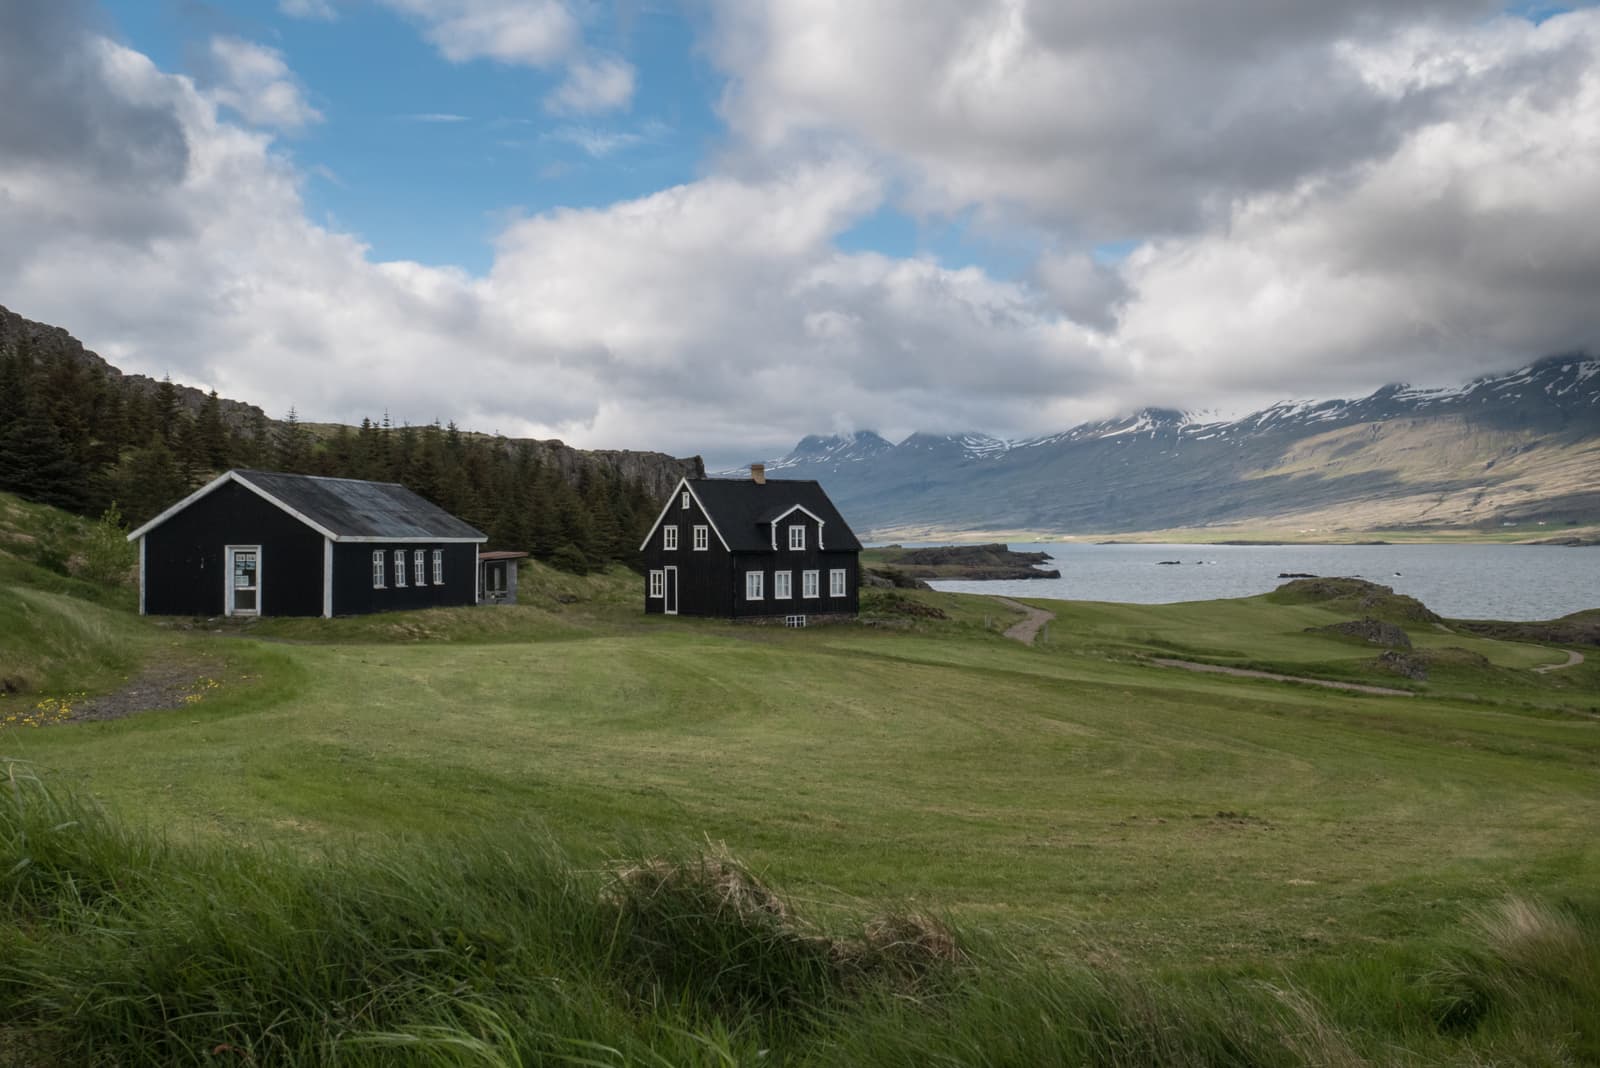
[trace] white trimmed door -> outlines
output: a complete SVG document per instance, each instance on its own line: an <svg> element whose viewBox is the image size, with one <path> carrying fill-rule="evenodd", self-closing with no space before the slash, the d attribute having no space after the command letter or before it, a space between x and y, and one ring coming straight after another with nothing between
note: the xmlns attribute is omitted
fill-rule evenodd
<svg viewBox="0 0 1600 1068"><path fill-rule="evenodd" d="M664 614L678 614L678 566L665 566Z"/></svg>
<svg viewBox="0 0 1600 1068"><path fill-rule="evenodd" d="M261 608L261 548L257 546L226 546L225 572L227 584L225 592L225 614L229 616L242 615L259 615Z"/></svg>

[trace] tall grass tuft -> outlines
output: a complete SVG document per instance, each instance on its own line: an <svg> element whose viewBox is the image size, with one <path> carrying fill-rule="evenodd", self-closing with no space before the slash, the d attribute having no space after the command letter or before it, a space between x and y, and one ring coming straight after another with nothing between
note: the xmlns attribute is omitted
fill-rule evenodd
<svg viewBox="0 0 1600 1068"><path fill-rule="evenodd" d="M1352 1066L1367 1064L1600 1063L1600 931L1595 911L1516 900L1473 917L1461 942L1425 969L1370 962L1243 978L1204 971L1162 976L1019 957L990 935L957 934L940 921L913 913L888 914L842 932L812 922L722 847L614 864L581 865L540 832L493 839L468 836L444 849L409 842L315 858L264 849L180 845L127 829L96 806L55 791L15 763L0 780L0 1065L472 1065L486 1068L775 1065L824 1066Z"/></svg>

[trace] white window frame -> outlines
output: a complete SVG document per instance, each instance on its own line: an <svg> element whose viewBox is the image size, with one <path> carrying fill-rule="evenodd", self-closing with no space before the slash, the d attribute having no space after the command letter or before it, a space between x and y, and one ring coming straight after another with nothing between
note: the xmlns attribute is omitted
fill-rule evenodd
<svg viewBox="0 0 1600 1068"><path fill-rule="evenodd" d="M663 527L663 549L667 551L675 551L678 547L678 526L674 524L672 525L667 525Z"/></svg>
<svg viewBox="0 0 1600 1068"><path fill-rule="evenodd" d="M806 528L804 524L793 524L788 526L788 548L792 551L803 551L806 547Z"/></svg>
<svg viewBox="0 0 1600 1068"><path fill-rule="evenodd" d="M847 569L830 569L830 597L842 597L847 596Z"/></svg>
<svg viewBox="0 0 1600 1068"><path fill-rule="evenodd" d="M434 585L444 585L443 572L443 550L436 549L432 551L432 572Z"/></svg>
<svg viewBox="0 0 1600 1068"><path fill-rule="evenodd" d="M745 571L746 589L745 600L752 601L764 600L764 572L759 570Z"/></svg>
<svg viewBox="0 0 1600 1068"><path fill-rule="evenodd" d="M407 587L406 573L407 567L406 550L396 548L393 552L395 577L394 584L396 588L403 588Z"/></svg>
<svg viewBox="0 0 1600 1068"><path fill-rule="evenodd" d="M691 495L686 489L681 495L681 506L682 510L689 510L691 506Z"/></svg>
<svg viewBox="0 0 1600 1068"><path fill-rule="evenodd" d="M802 598L813 599L820 597L820 573L818 569L808 569L802 572Z"/></svg>
<svg viewBox="0 0 1600 1068"><path fill-rule="evenodd" d="M386 573L387 551L381 549L372 551L373 574L373 589L386 589Z"/></svg>
<svg viewBox="0 0 1600 1068"><path fill-rule="evenodd" d="M654 599L665 599L665 570L654 569L649 571L649 598Z"/></svg>
<svg viewBox="0 0 1600 1068"><path fill-rule="evenodd" d="M792 628L805 628L807 625L807 616L802 613L797 615L789 615L785 617L785 626Z"/></svg>
<svg viewBox="0 0 1600 1068"><path fill-rule="evenodd" d="M692 546L694 551L707 551L709 548L709 527L706 525L695 525L693 528L693 544Z"/></svg>
<svg viewBox="0 0 1600 1068"><path fill-rule="evenodd" d="M417 587L426 587L427 583L427 568L425 551L417 548L413 553L413 584Z"/></svg>
<svg viewBox="0 0 1600 1068"><path fill-rule="evenodd" d="M773 599L778 600L788 600L793 598L793 572L789 570L774 571L774 588Z"/></svg>

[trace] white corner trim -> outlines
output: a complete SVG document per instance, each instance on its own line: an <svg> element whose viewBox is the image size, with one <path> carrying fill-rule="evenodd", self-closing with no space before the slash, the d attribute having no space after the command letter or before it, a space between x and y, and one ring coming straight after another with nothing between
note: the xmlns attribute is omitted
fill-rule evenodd
<svg viewBox="0 0 1600 1068"><path fill-rule="evenodd" d="M334 546L333 538L324 537L324 547L323 606L323 618L333 618L333 580Z"/></svg>
<svg viewBox="0 0 1600 1068"><path fill-rule="evenodd" d="M138 541L139 555L139 614L142 616L146 615L146 587L147 583L146 540L141 534Z"/></svg>
<svg viewBox="0 0 1600 1068"><path fill-rule="evenodd" d="M669 496L667 501L639 547L640 552L645 551L674 503L679 502L681 492L688 492L698 506L702 515L706 518L708 524L726 550L732 552L726 539L721 533L709 511L704 505L686 477L683 477Z"/></svg>

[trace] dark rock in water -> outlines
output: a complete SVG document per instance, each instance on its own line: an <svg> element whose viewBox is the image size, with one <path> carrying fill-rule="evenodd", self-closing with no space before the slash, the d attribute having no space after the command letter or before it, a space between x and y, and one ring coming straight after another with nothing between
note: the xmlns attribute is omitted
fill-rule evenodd
<svg viewBox="0 0 1600 1068"><path fill-rule="evenodd" d="M1313 579L1320 576L1310 573L1280 572L1277 577L1281 579Z"/></svg>
<svg viewBox="0 0 1600 1068"><path fill-rule="evenodd" d="M1308 628L1309 632L1333 634L1362 639L1371 643L1389 647L1409 649L1412 644L1406 631L1397 625L1370 617L1316 628Z"/></svg>
<svg viewBox="0 0 1600 1068"><path fill-rule="evenodd" d="M1377 659L1377 666L1381 669L1415 681L1425 681L1428 677L1428 665L1423 658L1411 654L1389 650L1381 654Z"/></svg>
<svg viewBox="0 0 1600 1068"><path fill-rule="evenodd" d="M862 585L871 588L880 588L887 589L896 588L929 590L933 588L928 583L909 574L905 571L894 567L871 568L873 567L862 568Z"/></svg>
<svg viewBox="0 0 1600 1068"><path fill-rule="evenodd" d="M1164 560L1157 562L1159 566L1164 566L1177 565L1181 564L1181 561L1173 560Z"/></svg>
<svg viewBox="0 0 1600 1068"><path fill-rule="evenodd" d="M1040 567L1051 559L1046 552L1013 551L1005 544L997 544L947 546L910 549L898 548L869 549L861 564L893 580L896 585L905 585L890 575L891 571L916 579L1001 580L1016 579L1060 579L1060 570Z"/></svg>

